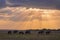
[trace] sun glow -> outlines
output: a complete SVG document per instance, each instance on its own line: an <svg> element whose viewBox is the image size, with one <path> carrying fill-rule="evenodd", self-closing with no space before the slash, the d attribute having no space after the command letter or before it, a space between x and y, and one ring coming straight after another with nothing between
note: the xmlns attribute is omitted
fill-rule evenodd
<svg viewBox="0 0 60 40"><path fill-rule="evenodd" d="M0 15L0 16L3 16L6 17L7 19L4 19L5 21L4 22L6 21L6 25L5 25L5 23L2 23L0 26L2 25L2 26L4 25L7 26L8 25L8 26L12 26L11 29L43 29L43 28L50 28L50 29L53 29L53 28L56 29L56 28L60 28L56 26L60 26L60 20L58 18L60 18L60 17L57 16L60 14L60 10L55 10L55 9L39 9L39 8L27 8L27 7L8 7L4 9L5 11L6 9L10 11L11 14L9 15L6 14L6 15ZM11 25L10 23L12 23ZM8 27L8 28L10 28ZM57 18L57 19L56 18ZM0 20L1 21L1 20ZM9 22L8 21L9 21ZM7 22L8 22L8 23ZM59 24L58 23L59 23ZM14 24L14 25L13 25Z"/></svg>
<svg viewBox="0 0 60 40"><path fill-rule="evenodd" d="M18 7L18 8L11 7L11 8L7 7L7 9L11 10L14 13L18 12L18 13L21 12L21 13L25 13L25 14L31 14L30 17L36 16L36 15L38 16L37 14L39 14L39 16L41 16L41 17L47 17L48 18L49 17L49 18L52 16L52 14L54 14L55 12L59 10L52 10L52 9L39 9L39 8L29 8L28 9L26 7ZM27 12L27 13L26 13ZM36 14L36 15L35 14Z"/></svg>

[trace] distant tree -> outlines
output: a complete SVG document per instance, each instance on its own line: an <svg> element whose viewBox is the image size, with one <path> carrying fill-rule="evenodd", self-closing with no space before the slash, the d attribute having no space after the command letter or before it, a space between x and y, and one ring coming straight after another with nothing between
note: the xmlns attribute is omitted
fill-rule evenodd
<svg viewBox="0 0 60 40"><path fill-rule="evenodd" d="M10 31L8 31L8 34L12 34L12 32Z"/></svg>
<svg viewBox="0 0 60 40"><path fill-rule="evenodd" d="M31 32L32 31L28 30L24 33L27 34L31 34Z"/></svg>
<svg viewBox="0 0 60 40"><path fill-rule="evenodd" d="M46 30L48 29L43 28L45 29L41 29L45 31Z"/></svg>
<svg viewBox="0 0 60 40"><path fill-rule="evenodd" d="M19 34L23 34L25 33L21 31L20 33L19 31Z"/></svg>
<svg viewBox="0 0 60 40"><path fill-rule="evenodd" d="M60 29L57 29L57 31L60 31Z"/></svg>
<svg viewBox="0 0 60 40"><path fill-rule="evenodd" d="M44 34L44 32L45 31L41 30L37 33L40 34Z"/></svg>
<svg viewBox="0 0 60 40"><path fill-rule="evenodd" d="M16 30L12 32L14 33L15 34L19 31Z"/></svg>

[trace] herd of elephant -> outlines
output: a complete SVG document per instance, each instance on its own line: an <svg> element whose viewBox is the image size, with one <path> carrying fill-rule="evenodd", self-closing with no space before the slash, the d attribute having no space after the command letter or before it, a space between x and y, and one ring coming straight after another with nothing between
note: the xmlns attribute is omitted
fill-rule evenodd
<svg viewBox="0 0 60 40"><path fill-rule="evenodd" d="M8 34L34 34L32 33L36 34L34 33L41 34L47 34L45 35L50 34L53 32L51 31L55 32L60 33L60 29L57 30L30 30L20 31L16 30L12 31L8 31Z"/></svg>
<svg viewBox="0 0 60 40"><path fill-rule="evenodd" d="M13 33L11 32L13 31L8 31L8 34L16 34L18 33L19 34L31 34L33 33L29 30L27 30L23 32L24 31L19 31L19 32L16 30L14 30ZM44 32L43 30L40 30L36 33L39 34L45 34L43 33L48 34L50 34L52 32L48 30L49 31Z"/></svg>

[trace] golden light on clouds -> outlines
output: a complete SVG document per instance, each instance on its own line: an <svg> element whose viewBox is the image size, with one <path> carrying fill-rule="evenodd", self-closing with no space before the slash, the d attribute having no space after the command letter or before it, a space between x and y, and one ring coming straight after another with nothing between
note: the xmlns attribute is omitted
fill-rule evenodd
<svg viewBox="0 0 60 40"><path fill-rule="evenodd" d="M43 9L33 8L19 7L7 7L3 10L10 10L3 14L0 13L1 14L0 17L4 17L2 18L1 18L0 22L0 26L1 28L0 29L5 29L3 28L8 29L16 29L20 30L29 29L41 29L45 28L50 29L56 29L60 28L60 24L59 26L60 22L59 19L60 21L60 15L59 17L60 13L60 10L50 9ZM9 14L8 15L8 13L9 13Z"/></svg>

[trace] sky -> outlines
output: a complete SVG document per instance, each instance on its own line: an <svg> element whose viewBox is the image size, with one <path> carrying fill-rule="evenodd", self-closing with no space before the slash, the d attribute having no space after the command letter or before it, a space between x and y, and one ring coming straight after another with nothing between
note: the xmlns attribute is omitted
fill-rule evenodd
<svg viewBox="0 0 60 40"><path fill-rule="evenodd" d="M60 29L60 0L0 0L0 29L13 29L20 30L33 29L45 29L43 28L50 29Z"/></svg>
<svg viewBox="0 0 60 40"><path fill-rule="evenodd" d="M0 7L3 8L1 7L12 6L12 7L21 6L31 7L42 8L51 8L60 9L60 0L0 0Z"/></svg>

